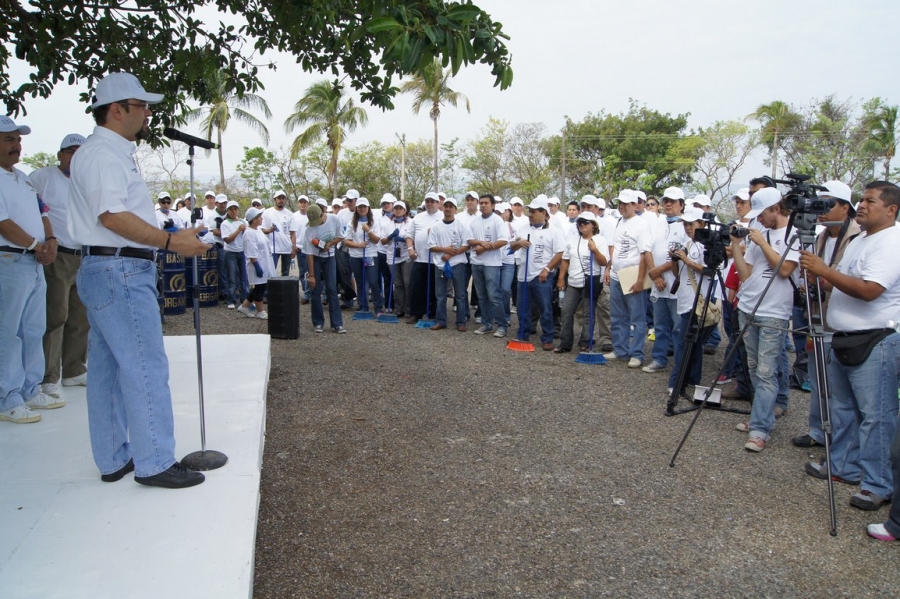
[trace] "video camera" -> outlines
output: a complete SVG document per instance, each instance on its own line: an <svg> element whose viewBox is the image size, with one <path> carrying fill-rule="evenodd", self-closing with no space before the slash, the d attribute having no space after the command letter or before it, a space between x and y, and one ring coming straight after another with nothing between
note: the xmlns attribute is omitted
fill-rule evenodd
<svg viewBox="0 0 900 599"><path fill-rule="evenodd" d="M733 224L724 224L718 221L714 212L703 212L702 220L707 224L704 228L699 228L694 231L694 241L704 245L704 262L709 269L716 269L726 260L726 246L730 245Z"/></svg>
<svg viewBox="0 0 900 599"><path fill-rule="evenodd" d="M826 213L834 207L836 200L831 197L822 198L817 195L816 191L828 191L825 187L806 183L812 176L790 173L785 175L785 180L775 180L776 183L786 185L789 189L785 196L785 202L790 210L797 213L821 215Z"/></svg>

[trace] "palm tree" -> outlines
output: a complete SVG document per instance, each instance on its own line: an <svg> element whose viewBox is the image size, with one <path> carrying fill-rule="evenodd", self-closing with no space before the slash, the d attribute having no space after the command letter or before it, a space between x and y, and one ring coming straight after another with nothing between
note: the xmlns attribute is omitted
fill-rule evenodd
<svg viewBox="0 0 900 599"><path fill-rule="evenodd" d="M414 97L412 108L414 114L418 114L424 106L430 106L429 116L433 120L434 130L434 191L438 191L438 122L441 112L441 106L446 102L457 108L459 101L464 100L467 111L471 112L469 99L463 94L450 89L447 83L451 77L451 69L443 70L440 59L436 59L410 79L404 82L400 87L401 93L412 93Z"/></svg>
<svg viewBox="0 0 900 599"><path fill-rule="evenodd" d="M287 133L292 132L295 128L306 125L306 129L295 138L291 145L290 154L292 159L298 158L302 150L311 147L325 137L326 143L331 153L326 173L328 187L334 192L335 176L339 154L348 133L367 124L368 118L364 109L357 106L352 98L345 98L344 86L337 82L322 80L309 87L294 108L295 112L285 120L284 126Z"/></svg>
<svg viewBox="0 0 900 599"><path fill-rule="evenodd" d="M889 106L879 103L873 112L866 116L864 125L868 133L868 137L864 144L864 149L884 158L883 166L884 170L883 180L889 180L891 162L896 152L897 131L898 123L898 106Z"/></svg>
<svg viewBox="0 0 900 599"><path fill-rule="evenodd" d="M200 121L206 138L211 141L214 129L217 135L220 184L225 190L225 181L222 148L222 135L232 117L256 131L262 138L265 144L269 144L269 133L263 122L244 109L261 111L267 119L271 118L271 112L264 98L254 94L235 94L231 88L229 79L223 71L215 70L205 77L204 81L210 100L209 105L191 110L185 116L187 122Z"/></svg>
<svg viewBox="0 0 900 599"><path fill-rule="evenodd" d="M790 105L781 101L773 101L772 103L760 105L755 112L747 116L746 120L757 120L761 126L761 141L772 148L772 179L777 176L777 152L784 134L799 127L802 123L802 117L792 109Z"/></svg>

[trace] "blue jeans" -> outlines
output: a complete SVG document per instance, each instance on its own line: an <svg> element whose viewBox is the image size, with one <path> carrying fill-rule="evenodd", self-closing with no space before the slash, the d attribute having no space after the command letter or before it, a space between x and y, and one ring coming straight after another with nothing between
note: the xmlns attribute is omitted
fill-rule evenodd
<svg viewBox="0 0 900 599"><path fill-rule="evenodd" d="M754 387L754 394L751 411L749 436L762 438L767 441L775 422L774 409L779 391L779 368L786 368L786 359L782 360L784 355L785 329L788 323L787 319L755 316L744 337L751 380ZM739 310L740 320L743 327L748 320L749 314Z"/></svg>
<svg viewBox="0 0 900 599"><path fill-rule="evenodd" d="M632 293L625 296L619 281L611 278L610 285L610 314L612 341L615 354L620 358L637 358L642 361L644 357L644 344L647 331L646 322L645 293ZM631 329L631 325L635 326L632 333Z"/></svg>
<svg viewBox="0 0 900 599"><path fill-rule="evenodd" d="M465 282L466 274L466 263L461 263L452 267L452 278L454 293L454 304L456 308L456 326L464 326L467 321L466 317L467 293ZM436 324L447 325L447 310L448 280L443 277L443 267L433 266L434 270L437 303L436 308Z"/></svg>
<svg viewBox="0 0 900 599"><path fill-rule="evenodd" d="M225 251L225 262L227 277L225 288L225 292L226 298L229 304L236 304L241 302L246 295L242 281L242 272L245 264L245 260L243 252L237 252Z"/></svg>
<svg viewBox="0 0 900 599"><path fill-rule="evenodd" d="M44 376L45 364L42 340L46 325L46 284L43 266L35 259L34 255L5 253L0 256L0 410L5 411L12 409L37 395L40 391L40 384Z"/></svg>
<svg viewBox="0 0 900 599"><path fill-rule="evenodd" d="M810 396L809 421L809 426L808 435L819 443L824 445L824 432L822 428L821 410L819 404L819 389L817 373L816 360L813 359L808 362L809 368ZM823 341L823 349L826 365L826 377L827 375L827 366L831 350L831 343L828 341ZM834 390L829 387L831 396L830 400L833 401L833 396Z"/></svg>
<svg viewBox="0 0 900 599"><path fill-rule="evenodd" d="M495 323L499 326L506 326L507 317L503 308L500 284L501 280L501 266L488 266L473 264L472 269L473 282L479 301L479 305L483 326L493 327Z"/></svg>
<svg viewBox="0 0 900 599"><path fill-rule="evenodd" d="M541 343L553 343L555 332L553 321L551 293L552 295L552 283L549 277L544 283L540 282L537 276L527 283L519 281L517 285L517 307L524 316L520 319L524 324L524 330L520 331L518 336L519 340L527 340L531 332L531 311L536 309L540 317L541 335Z"/></svg>
<svg viewBox="0 0 900 599"><path fill-rule="evenodd" d="M314 257L314 275L316 282L310 301L312 322L314 326L324 326L324 309L322 301L322 292L326 293L328 300L330 327L335 328L343 325L340 305L337 290L337 266L334 257Z"/></svg>
<svg viewBox="0 0 900 599"><path fill-rule="evenodd" d="M850 367L841 364L832 351L827 365L829 382L832 393L831 412L833 427L831 450L832 470L835 475L850 480L862 480L861 488L885 498L892 496L894 487L891 466L890 448L897 428L898 410L898 371L900 367L900 334L893 333L875 346L866 362L858 366Z"/></svg>
<svg viewBox="0 0 900 599"><path fill-rule="evenodd" d="M308 270L306 254L298 250L296 257L298 268L298 276L300 280L303 296L304 298L309 299L310 295L309 283L306 278Z"/></svg>
<svg viewBox="0 0 900 599"><path fill-rule="evenodd" d="M515 264L501 264L500 279L501 301L503 308L506 323L504 326L509 327L511 323L511 306L512 286L515 279Z"/></svg>
<svg viewBox="0 0 900 599"><path fill-rule="evenodd" d="M674 387L684 359L687 358L688 362L686 373L682 383L682 388L678 390L679 394L687 384L697 385L702 381L703 348L714 327L708 327L699 331L697 340L695 341L690 355L685 357L684 352L686 343L685 338L690 331L690 327L697 319L692 317L692 312L688 311L678 316L678 323L673 332L674 350L674 364L669 376L668 387Z"/></svg>
<svg viewBox="0 0 900 599"><path fill-rule="evenodd" d="M891 505L888 519L884 524L889 533L895 537L900 539L900 485L895 485L893 499ZM900 480L900 428L899 426L891 445L891 454L892 474L893 480Z"/></svg>
<svg viewBox="0 0 900 599"><path fill-rule="evenodd" d="M87 397L90 437L94 460L101 473L108 474L122 468L130 458L134 460L135 475L145 477L155 475L169 468L175 461L174 425L169 380L169 368L158 311L155 261L130 258L84 256L77 279L80 296L86 308L91 328L89 334Z"/></svg>
<svg viewBox="0 0 900 599"><path fill-rule="evenodd" d="M731 303L727 301L722 301L723 326L729 341L726 347L725 356L727 357L732 350L737 341L737 336L734 332L733 327L733 321L736 317L735 311ZM723 374L729 377L733 377L739 357L739 353L736 349L731 356L731 358L724 366Z"/></svg>
<svg viewBox="0 0 900 599"><path fill-rule="evenodd" d="M372 259L372 265L363 267L363 258L357 258L350 256L350 264L352 273L357 282L358 290L357 297L359 305L359 310L365 312L369 312L368 297L368 292L371 291L375 312L381 312L383 309L383 301L380 288L378 266L375 259L367 256L367 259Z"/></svg>
<svg viewBox="0 0 900 599"><path fill-rule="evenodd" d="M651 297L651 304L653 308L653 313L655 340L652 347L651 354L653 361L664 366L668 366L668 352L673 343L673 332L681 319L677 311L677 298Z"/></svg>
<svg viewBox="0 0 900 599"><path fill-rule="evenodd" d="M215 243L216 252L218 280L218 289L219 297L226 295L226 290L228 286L228 274L225 259L225 251L222 245Z"/></svg>

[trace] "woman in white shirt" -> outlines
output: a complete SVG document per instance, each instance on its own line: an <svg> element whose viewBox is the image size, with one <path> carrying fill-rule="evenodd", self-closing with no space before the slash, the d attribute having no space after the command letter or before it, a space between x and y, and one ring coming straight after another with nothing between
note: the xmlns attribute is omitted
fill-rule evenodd
<svg viewBox="0 0 900 599"><path fill-rule="evenodd" d="M359 311L364 312L369 312L368 293L370 290L376 314L382 312L383 308L382 295L378 279L377 254L377 248L376 244L380 241L367 198L359 198L356 203L356 207L349 225L347 235L344 240L344 245L349 248L350 266L354 277L357 282Z"/></svg>
<svg viewBox="0 0 900 599"><path fill-rule="evenodd" d="M255 304L256 310L255 318L266 320L268 316L264 308L264 299L268 278L275 276L275 269L266 236L258 229L262 223L262 210L252 207L246 212L246 219L248 227L243 234L243 245L249 284L253 286L247 297L238 308L238 311L249 317L254 317L254 313L249 310L251 302Z"/></svg>

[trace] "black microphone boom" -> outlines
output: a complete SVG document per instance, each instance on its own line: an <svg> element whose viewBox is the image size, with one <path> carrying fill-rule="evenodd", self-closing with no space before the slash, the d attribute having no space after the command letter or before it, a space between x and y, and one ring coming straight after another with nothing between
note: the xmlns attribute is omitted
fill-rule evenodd
<svg viewBox="0 0 900 599"><path fill-rule="evenodd" d="M166 127L163 131L163 135L171 140L178 141L207 150L218 149L219 145L205 139L187 134L172 128Z"/></svg>

